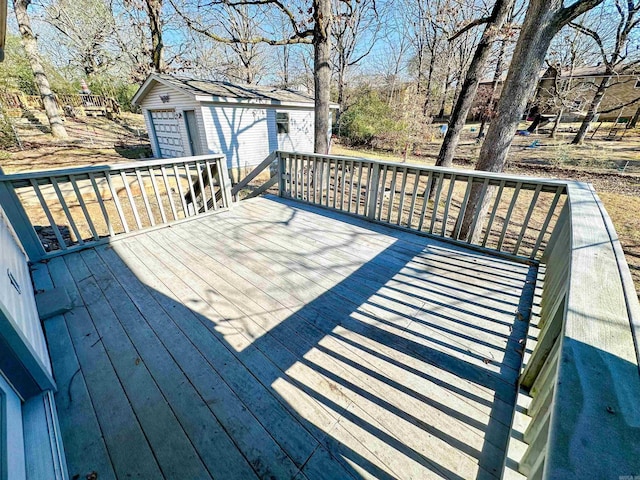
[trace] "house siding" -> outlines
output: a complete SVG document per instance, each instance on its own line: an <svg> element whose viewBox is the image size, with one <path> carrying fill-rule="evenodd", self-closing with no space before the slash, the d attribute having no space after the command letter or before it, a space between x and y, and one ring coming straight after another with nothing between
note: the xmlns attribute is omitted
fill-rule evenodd
<svg viewBox="0 0 640 480"><path fill-rule="evenodd" d="M314 121L312 109L290 108L271 106L224 106L212 103L205 103L202 107L202 114L210 153L222 153L226 155L228 168L234 170L240 170L258 164L268 156L270 152L278 149L302 151L313 151L313 131ZM290 132L286 135L278 135L276 127L276 112L289 112Z"/></svg>

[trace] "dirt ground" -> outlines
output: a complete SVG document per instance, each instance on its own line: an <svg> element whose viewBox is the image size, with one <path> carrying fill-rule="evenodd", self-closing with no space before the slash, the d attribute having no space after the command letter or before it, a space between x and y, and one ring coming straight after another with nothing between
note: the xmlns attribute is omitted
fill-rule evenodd
<svg viewBox="0 0 640 480"><path fill-rule="evenodd" d="M28 118L13 118L12 122L20 144L7 151L0 150L0 165L6 174L26 171L61 168L130 161L134 159L151 157L152 153L142 115L127 113L125 112L113 121L103 117L88 117L68 118L64 123L70 138L65 140L54 140L46 133L46 120L39 114L32 115Z"/></svg>
<svg viewBox="0 0 640 480"><path fill-rule="evenodd" d="M566 178L592 183L603 201L620 237L637 289L640 293L640 214L640 150L640 130L621 131L608 124L602 124L591 139L589 133L584 146L569 145L575 125L566 125L556 139L550 139L548 132L516 137L510 151L507 172L541 177ZM85 117L66 120L66 126L70 139L56 142L46 133L45 120L38 115L14 120L14 126L21 144L8 151L0 151L0 167L7 173L121 162L152 156L142 115L124 113L114 121L101 117ZM455 167L472 168L481 146L476 140L478 125L466 125L455 162ZM334 143L332 153L402 161L402 156L384 151L359 150ZM436 132L427 148L408 157L408 162L434 165L441 141Z"/></svg>

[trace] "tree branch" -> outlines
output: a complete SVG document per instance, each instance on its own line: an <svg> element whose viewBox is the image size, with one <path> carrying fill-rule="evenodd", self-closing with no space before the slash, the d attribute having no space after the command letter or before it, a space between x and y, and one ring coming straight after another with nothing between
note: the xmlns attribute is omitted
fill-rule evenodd
<svg viewBox="0 0 640 480"><path fill-rule="evenodd" d="M640 101L640 96L632 100L623 104L620 104L614 107L604 110L598 111L598 114L603 114L610 113L614 111L631 105Z"/></svg>
<svg viewBox="0 0 640 480"><path fill-rule="evenodd" d="M472 21L463 27L447 39L451 42L465 33L471 29L477 26L488 23L493 19L490 17L481 17L483 18L476 19Z"/></svg>
<svg viewBox="0 0 640 480"><path fill-rule="evenodd" d="M561 25L565 25L571 22L575 19L603 2L605 0L577 0L572 4L561 9L556 15L556 21Z"/></svg>
<svg viewBox="0 0 640 480"><path fill-rule="evenodd" d="M193 21L180 10L176 6L174 0L168 0L176 12L185 22L190 29L220 43L229 44L254 44L263 43L274 46L297 44L308 44L312 43L313 30L298 31L292 37L279 39L256 36L249 38L223 37L212 32L203 26ZM266 0L257 0L263 3L271 3ZM250 2L241 2L244 3L252 3Z"/></svg>

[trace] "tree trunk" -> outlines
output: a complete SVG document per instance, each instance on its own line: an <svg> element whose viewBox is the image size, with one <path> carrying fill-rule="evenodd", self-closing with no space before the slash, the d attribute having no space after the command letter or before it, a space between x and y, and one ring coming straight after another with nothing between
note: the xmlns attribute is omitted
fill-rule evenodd
<svg viewBox="0 0 640 480"><path fill-rule="evenodd" d="M68 138L66 130L63 124L63 120L59 113L57 103L51 90L49 82L39 57L36 38L33 33L27 9L30 4L30 0L14 0L14 9L25 52L28 59L35 78L35 82L42 99L46 115L50 125L52 136L59 138Z"/></svg>
<svg viewBox="0 0 640 480"><path fill-rule="evenodd" d="M564 107L562 107L559 111L557 115L552 129L550 134L550 138L556 138L557 131L563 115L564 111Z"/></svg>
<svg viewBox="0 0 640 480"><path fill-rule="evenodd" d="M460 136L478 89L479 82L492 48L493 41L496 34L500 29L510 11L514 0L497 0L492 11L492 20L486 26L464 80L463 85L451 115L447 132L439 153L436 165L448 167L452 165L454 155Z"/></svg>
<svg viewBox="0 0 640 480"><path fill-rule="evenodd" d="M314 30L314 73L315 99L314 152L321 154L328 154L329 150L330 120L330 111L331 51L331 30L332 18L331 0L314 0L313 4Z"/></svg>
<svg viewBox="0 0 640 480"><path fill-rule="evenodd" d="M166 65L164 61L164 47L162 33L162 6L163 0L146 0L147 11L149 19L151 42L152 68L156 73L164 73L166 70Z"/></svg>
<svg viewBox="0 0 640 480"><path fill-rule="evenodd" d="M427 117L429 111L431 100L431 87L433 75L433 72L435 64L435 54L432 50L429 66L429 70L427 78L426 90L426 94L425 101L423 105L423 116Z"/></svg>
<svg viewBox="0 0 640 480"><path fill-rule="evenodd" d="M581 144L585 137L591 122L594 120L602 100L609 85L612 78L612 74L606 75L608 76L603 77L590 104L588 111L575 137L572 141L572 144Z"/></svg>
<svg viewBox="0 0 640 480"><path fill-rule="evenodd" d="M640 118L640 107L639 107L634 114L627 128L636 128L637 123Z"/></svg>
<svg viewBox="0 0 640 480"><path fill-rule="evenodd" d="M480 139L484 138L487 127L495 101L495 93L503 72L503 66L507 40L503 39L501 42L500 48L494 72L491 89L481 115L481 123L477 138Z"/></svg>
<svg viewBox="0 0 640 480"><path fill-rule="evenodd" d="M451 68L450 64L448 64L446 73L444 81L444 85L441 105L440 110L437 117L443 119L445 115L445 111L447 96L449 90L450 84L449 80Z"/></svg>
<svg viewBox="0 0 640 480"><path fill-rule="evenodd" d="M508 151L528 101L535 91L538 81L539 74L551 41L560 28L574 18L563 6L562 0L531 0L525 18L501 95L497 105L496 115L492 120L475 169L493 172L503 171L507 158ZM474 185L471 191L467 208L462 222L460 238L476 243L480 236L490 199L490 194L481 199L482 185ZM474 231L470 231L477 213L478 217Z"/></svg>

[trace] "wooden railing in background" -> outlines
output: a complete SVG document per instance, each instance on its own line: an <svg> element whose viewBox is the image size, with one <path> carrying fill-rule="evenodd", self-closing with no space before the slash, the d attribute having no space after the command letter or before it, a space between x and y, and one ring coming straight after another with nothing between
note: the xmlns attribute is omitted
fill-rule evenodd
<svg viewBox="0 0 640 480"><path fill-rule="evenodd" d="M487 217L480 226L481 234L477 241L464 241L476 247L486 248L515 256L533 259L541 258L549 234L552 230L565 197L566 183L554 180L511 176L486 172L439 168L358 158L279 152L280 184L281 195L414 231L459 241L463 224L457 219L464 216L468 206L472 185L477 185L483 198L490 198L495 190ZM433 198L429 201L428 192L433 192Z"/></svg>
<svg viewBox="0 0 640 480"><path fill-rule="evenodd" d="M65 107L70 107L76 110L81 109L84 113L89 112L98 112L103 114L110 113L120 113L120 107L117 101L113 98L100 95L68 94L54 95L61 114L66 114ZM37 95L27 95L16 92L2 92L0 95L0 101L5 109L10 110L32 109L39 110L43 110L44 106L41 97Z"/></svg>
<svg viewBox="0 0 640 480"><path fill-rule="evenodd" d="M0 175L0 200L31 261L38 260L76 249L88 247L115 236L182 220L216 210L228 208L231 202L230 185L224 157L220 155L206 155L195 157L142 161L119 165L76 168L8 175ZM199 191L195 195L196 184Z"/></svg>

